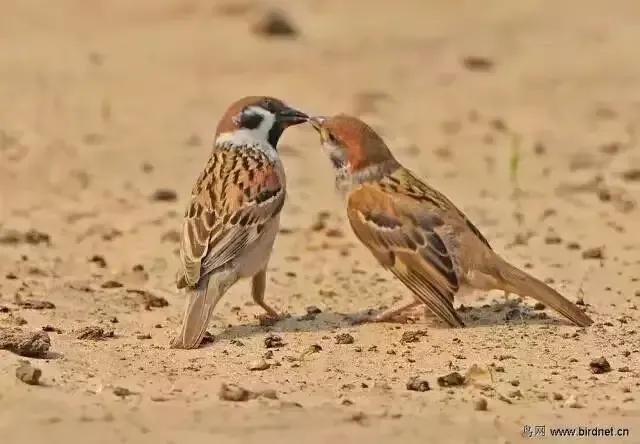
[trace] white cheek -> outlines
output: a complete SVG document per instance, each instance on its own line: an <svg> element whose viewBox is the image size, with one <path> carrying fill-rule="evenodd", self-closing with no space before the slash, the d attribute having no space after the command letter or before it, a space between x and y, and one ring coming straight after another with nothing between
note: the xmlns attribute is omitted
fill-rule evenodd
<svg viewBox="0 0 640 444"><path fill-rule="evenodd" d="M269 134L274 124L276 119L274 114L262 108L258 107L252 107L248 109L256 114L259 114L263 117L260 123L255 129L242 129L238 131L244 133L245 137L251 138L257 140L264 141L268 141Z"/></svg>
<svg viewBox="0 0 640 444"><path fill-rule="evenodd" d="M347 168L347 160L344 153L342 149L336 145L328 141L324 141L322 144L323 151L326 153L333 166L337 170L343 170Z"/></svg>
<svg viewBox="0 0 640 444"><path fill-rule="evenodd" d="M262 120L258 127L250 131L256 132L260 136L262 136L266 141L270 132L275 122L275 115L261 108L257 108L257 112L263 116Z"/></svg>
<svg viewBox="0 0 640 444"><path fill-rule="evenodd" d="M254 145L252 144L270 145L268 141L269 134L275 122L275 115L268 111L258 107L251 108L251 110L256 113L262 115L263 118L260 124L254 129L248 129L244 128L231 132L220 134L215 143L231 143L235 145Z"/></svg>
<svg viewBox="0 0 640 444"><path fill-rule="evenodd" d="M327 154L330 155L338 152L338 147L332 143L328 141L323 141L322 144L323 151Z"/></svg>

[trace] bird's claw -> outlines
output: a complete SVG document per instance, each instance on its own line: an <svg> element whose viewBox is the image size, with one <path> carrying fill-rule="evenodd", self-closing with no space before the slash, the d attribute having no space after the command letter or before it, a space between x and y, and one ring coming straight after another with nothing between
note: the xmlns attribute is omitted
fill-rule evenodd
<svg viewBox="0 0 640 444"><path fill-rule="evenodd" d="M276 313L275 314L271 313L262 313L264 314L257 315L255 316L258 321L260 326L272 326L276 324L278 322L284 318L280 315Z"/></svg>

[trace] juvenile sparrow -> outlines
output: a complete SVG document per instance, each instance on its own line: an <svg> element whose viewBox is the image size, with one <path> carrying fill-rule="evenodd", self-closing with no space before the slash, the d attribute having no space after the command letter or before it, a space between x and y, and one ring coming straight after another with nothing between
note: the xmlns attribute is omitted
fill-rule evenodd
<svg viewBox="0 0 640 444"><path fill-rule="evenodd" d="M187 288L187 299L181 330L171 345L175 348L195 348L199 346L214 308L227 290L240 278L252 277L252 298L271 317L279 316L265 301L266 269L279 224L279 215L285 200L285 173L276 149L277 142L287 127L305 122L308 118L305 114L289 107L278 99L267 97L246 97L231 105L218 124L213 151L207 164L194 186L184 219L181 243L181 269L178 275L177 288Z"/></svg>
<svg viewBox="0 0 640 444"><path fill-rule="evenodd" d="M593 322L582 310L544 283L508 263L493 251L487 240L457 207L442 194L421 181L395 159L383 140L368 126L357 118L344 115L329 117L313 117L310 121L319 134L322 144L336 171L336 186L347 193L347 212L349 221L356 235L370 250L383 267L389 270L414 293L412 302L378 315L373 320L382 321L390 319L411 307L424 304L436 315L453 327L463 327L464 323L453 308L454 296L460 291L497 289L523 296L530 296L553 308L579 326L588 326Z"/></svg>

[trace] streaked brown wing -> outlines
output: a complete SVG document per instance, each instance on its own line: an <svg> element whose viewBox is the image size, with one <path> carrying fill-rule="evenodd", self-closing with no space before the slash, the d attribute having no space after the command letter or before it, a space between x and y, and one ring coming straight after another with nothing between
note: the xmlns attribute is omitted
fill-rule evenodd
<svg viewBox="0 0 640 444"><path fill-rule="evenodd" d="M193 190L192 199L185 215L181 248L181 257L183 268L183 282L178 282L178 287L195 285L202 276L224 265L239 255L261 236L265 225L280 212L284 203L285 189L275 168L262 153L247 151L223 150L215 152Z"/></svg>
<svg viewBox="0 0 640 444"><path fill-rule="evenodd" d="M407 195L414 199L421 201L427 201L432 204L441 208L446 208L455 212L465 224L485 245L491 249L490 243L488 241L480 231L467 217L463 212L459 209L444 195L430 188L413 174L410 170L403 169L404 178L406 185L405 191Z"/></svg>
<svg viewBox="0 0 640 444"><path fill-rule="evenodd" d="M452 326L464 326L453 307L453 298L458 288L458 281L448 249L434 228L443 223L437 214L429 211L425 205L417 205L408 197L398 193L391 193L373 184L362 186L350 195L348 206L348 217L355 234L372 252L382 265L395 275L426 305L438 316Z"/></svg>

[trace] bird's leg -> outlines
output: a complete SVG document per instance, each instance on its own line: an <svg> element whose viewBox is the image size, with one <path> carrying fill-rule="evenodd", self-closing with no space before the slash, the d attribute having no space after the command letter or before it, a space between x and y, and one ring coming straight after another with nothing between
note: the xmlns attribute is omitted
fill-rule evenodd
<svg viewBox="0 0 640 444"><path fill-rule="evenodd" d="M417 300L413 300L413 301L402 305L396 308L392 308L381 313L375 316L373 319L376 322L388 322L396 318L403 313L421 304L422 302ZM405 316L401 318L403 321L407 321L407 316L405 313Z"/></svg>
<svg viewBox="0 0 640 444"><path fill-rule="evenodd" d="M421 304L421 302L415 299L412 302L406 303L396 308L392 308L374 316L367 316L359 319L355 319L354 322L356 324L360 324L370 322L390 322L394 320L399 320L402 322L406 322L409 316L405 314L401 319L397 319L400 315L409 310Z"/></svg>
<svg viewBox="0 0 640 444"><path fill-rule="evenodd" d="M252 281L252 297L254 302L265 310L267 317L276 320L280 317L278 313L264 301L264 298L266 286L266 267L253 276Z"/></svg>

